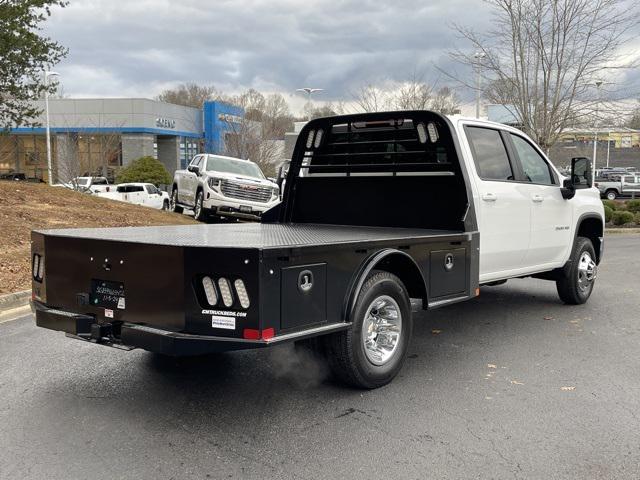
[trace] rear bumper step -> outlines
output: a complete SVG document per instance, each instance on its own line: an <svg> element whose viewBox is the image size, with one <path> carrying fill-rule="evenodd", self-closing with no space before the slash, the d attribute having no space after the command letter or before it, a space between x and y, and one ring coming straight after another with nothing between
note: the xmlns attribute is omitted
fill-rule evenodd
<svg viewBox="0 0 640 480"><path fill-rule="evenodd" d="M143 325L124 323L117 325L106 323L98 324L93 316L73 313L48 307L40 302L32 301L37 326L53 330L65 332L68 336L76 339L127 350L138 348L161 354L176 356L200 355L209 353L267 347L276 344L303 339L342 330L349 328L350 323L344 323L325 325L280 335L267 339L245 339L191 334L160 329Z"/></svg>

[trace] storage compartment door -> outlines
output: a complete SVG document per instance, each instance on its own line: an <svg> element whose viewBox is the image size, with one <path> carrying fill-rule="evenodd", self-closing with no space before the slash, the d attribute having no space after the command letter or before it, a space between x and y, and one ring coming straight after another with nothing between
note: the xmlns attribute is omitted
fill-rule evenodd
<svg viewBox="0 0 640 480"><path fill-rule="evenodd" d="M465 292L466 288L466 248L456 248L458 249L440 250L431 252L430 257L430 294L431 298L446 296Z"/></svg>
<svg viewBox="0 0 640 480"><path fill-rule="evenodd" d="M284 330L326 322L327 315L326 302L326 263L283 268L281 272L281 329Z"/></svg>

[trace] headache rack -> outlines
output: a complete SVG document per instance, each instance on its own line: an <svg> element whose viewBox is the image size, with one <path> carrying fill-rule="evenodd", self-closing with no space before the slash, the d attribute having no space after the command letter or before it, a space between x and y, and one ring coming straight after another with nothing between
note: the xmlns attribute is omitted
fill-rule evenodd
<svg viewBox="0 0 640 480"><path fill-rule="evenodd" d="M298 138L287 176L283 202L262 220L267 221L320 224L463 230L470 197L455 141L455 130L447 118L437 113L428 111L400 111L361 114L315 119L306 124Z"/></svg>
<svg viewBox="0 0 640 480"><path fill-rule="evenodd" d="M305 149L300 167L301 176L317 175L346 176L358 174L401 175L405 173L440 176L454 175L452 168L450 145L439 133L445 127L442 120L437 118L421 119L407 117L404 111L402 116L383 120L365 121L355 118L342 123L327 125L321 125L308 131L304 145Z"/></svg>

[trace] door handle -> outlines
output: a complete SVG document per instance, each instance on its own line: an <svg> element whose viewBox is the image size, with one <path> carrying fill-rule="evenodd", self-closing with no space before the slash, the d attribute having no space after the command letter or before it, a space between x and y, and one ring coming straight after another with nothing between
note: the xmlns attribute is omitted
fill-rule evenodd
<svg viewBox="0 0 640 480"><path fill-rule="evenodd" d="M486 193L482 195L482 199L485 201L490 202L494 202L497 200L497 196L495 194L491 193Z"/></svg>
<svg viewBox="0 0 640 480"><path fill-rule="evenodd" d="M540 203L544 201L544 197L540 195L536 194L532 196L532 201L536 203Z"/></svg>

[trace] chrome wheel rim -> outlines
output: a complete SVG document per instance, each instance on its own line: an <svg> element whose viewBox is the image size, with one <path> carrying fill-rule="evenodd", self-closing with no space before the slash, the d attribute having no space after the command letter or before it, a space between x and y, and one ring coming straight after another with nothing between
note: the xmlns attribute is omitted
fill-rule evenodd
<svg viewBox="0 0 640 480"><path fill-rule="evenodd" d="M362 340L366 357L373 364L379 366L386 364L391 360L397 351L402 329L402 316L399 305L392 297L386 295L378 297L372 301L366 311L362 329Z"/></svg>
<svg viewBox="0 0 640 480"><path fill-rule="evenodd" d="M578 286L581 291L588 291L591 287L597 276L597 266L590 254L591 253L584 251L580 257L578 265Z"/></svg>

